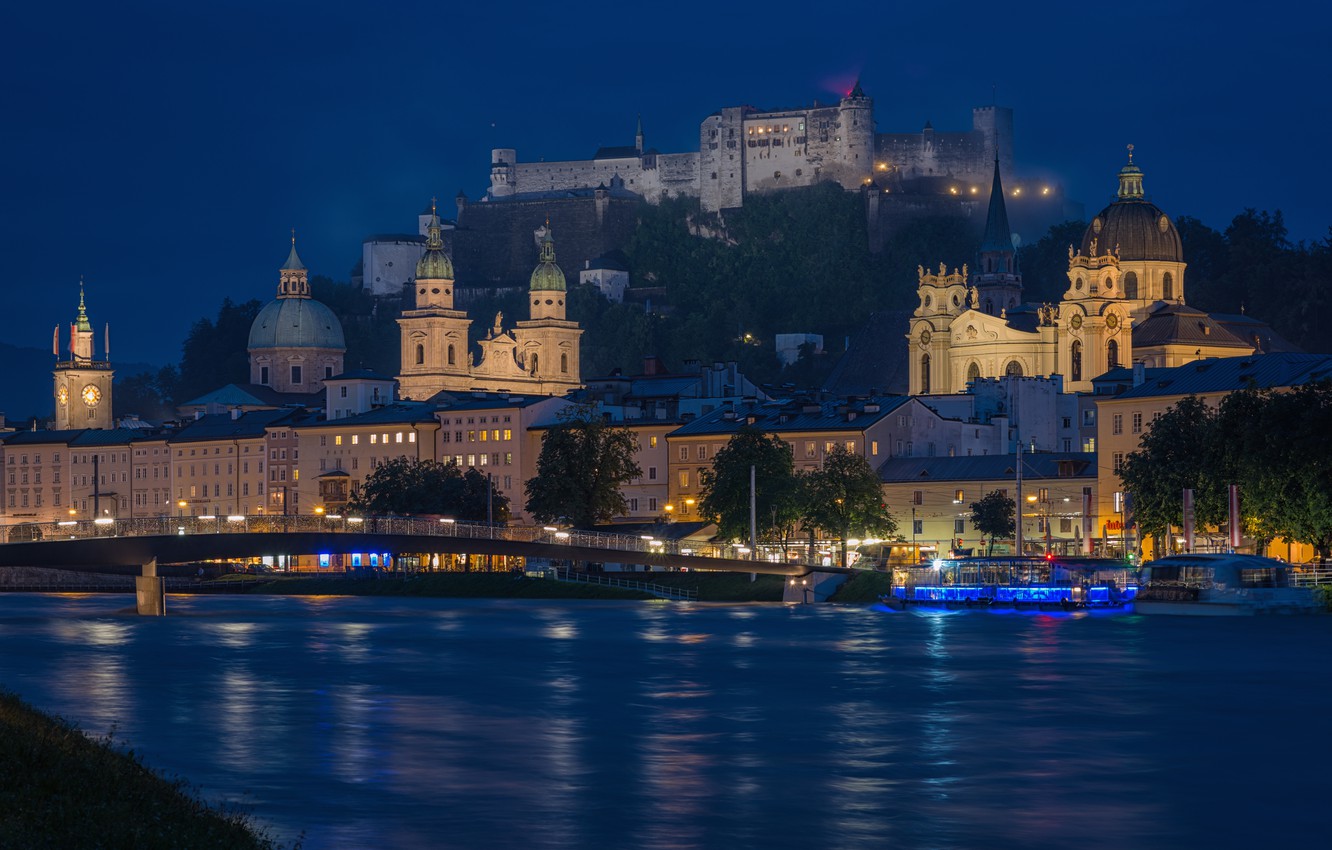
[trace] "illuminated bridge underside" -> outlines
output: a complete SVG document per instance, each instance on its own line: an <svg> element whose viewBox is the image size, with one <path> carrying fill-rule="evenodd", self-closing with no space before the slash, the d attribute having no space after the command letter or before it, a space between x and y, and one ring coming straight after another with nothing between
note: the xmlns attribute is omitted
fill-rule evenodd
<svg viewBox="0 0 1332 850"><path fill-rule="evenodd" d="M92 535L0 544L0 566L30 566L76 568L91 571L126 572L126 568L143 566L154 559L162 565L221 559L225 560L278 555L305 555L364 552L427 553L507 556L784 575L805 575L814 568L800 564L783 564L697 554L680 554L664 551L637 551L588 545L596 541L520 540L432 534L378 533L355 531L247 531L212 533L205 531L185 534L142 534L130 536ZM496 529L497 534L513 533L511 529ZM824 572L838 572L835 568L820 567Z"/></svg>

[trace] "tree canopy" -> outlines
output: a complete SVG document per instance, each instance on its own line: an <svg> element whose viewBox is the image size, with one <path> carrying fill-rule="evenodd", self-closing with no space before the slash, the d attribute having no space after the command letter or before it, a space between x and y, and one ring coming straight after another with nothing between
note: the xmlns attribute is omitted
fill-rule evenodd
<svg viewBox="0 0 1332 850"><path fill-rule="evenodd" d="M774 435L766 435L756 428L746 426L741 428L715 456L711 468L702 473L700 512L717 523L720 537L730 540L747 540L750 528L750 468L755 469L755 526L760 539L776 537L777 533L789 528L799 517L798 485L790 446Z"/></svg>
<svg viewBox="0 0 1332 850"><path fill-rule="evenodd" d="M995 538L1014 538L1016 531L1015 517L1016 513L1015 501L1001 490L993 490L978 501L970 503L971 514L970 521L973 527L987 538L987 556L992 555Z"/></svg>
<svg viewBox="0 0 1332 850"><path fill-rule="evenodd" d="M589 528L596 524L627 513L628 506L620 487L643 473L634 457L638 447L633 430L609 424L593 407L585 405L567 408L561 415L560 423L548 429L543 437L535 476L526 482L526 508L538 522L567 521L577 528Z"/></svg>
<svg viewBox="0 0 1332 850"><path fill-rule="evenodd" d="M463 521L484 522L491 515L496 523L508 522L509 516L508 497L493 488L493 482L473 467L464 472L455 464L401 457L380 464L367 476L360 489L348 502L348 510L374 515L446 515Z"/></svg>
<svg viewBox="0 0 1332 850"><path fill-rule="evenodd" d="M881 481L866 458L837 444L826 454L822 468L811 472L805 478L802 513L807 526L819 528L840 542L842 565L846 564L847 538L854 533L861 536L886 537L896 533L897 524L885 505Z"/></svg>

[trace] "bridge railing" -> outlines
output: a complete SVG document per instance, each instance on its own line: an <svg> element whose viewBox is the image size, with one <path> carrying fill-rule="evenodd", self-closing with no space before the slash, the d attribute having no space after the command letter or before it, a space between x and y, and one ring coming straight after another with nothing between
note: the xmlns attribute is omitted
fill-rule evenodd
<svg viewBox="0 0 1332 850"><path fill-rule="evenodd" d="M25 523L5 528L3 542L20 542L123 537L273 533L353 533L541 543L618 552L747 560L750 550L740 545L683 543L651 536L560 529L553 527L511 526L422 517L365 517L338 515L220 515L212 516L127 518L123 519L75 520L41 523Z"/></svg>

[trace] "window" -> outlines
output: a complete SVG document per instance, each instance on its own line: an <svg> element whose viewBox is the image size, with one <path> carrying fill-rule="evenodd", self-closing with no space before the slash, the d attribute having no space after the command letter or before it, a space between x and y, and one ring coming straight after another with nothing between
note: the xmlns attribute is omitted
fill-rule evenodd
<svg viewBox="0 0 1332 850"><path fill-rule="evenodd" d="M649 441L649 448L653 449L657 448L658 442L658 436L650 436ZM509 432L507 429L505 432L505 439L509 439Z"/></svg>
<svg viewBox="0 0 1332 850"><path fill-rule="evenodd" d="M269 378L269 367L265 366L261 366L259 383L266 386L270 383Z"/></svg>
<svg viewBox="0 0 1332 850"><path fill-rule="evenodd" d="M921 376L920 385L922 394L927 394L931 392L930 379L930 358L929 354L922 354L920 361L920 370Z"/></svg>
<svg viewBox="0 0 1332 850"><path fill-rule="evenodd" d="M1119 350L1117 340L1109 340L1107 343L1107 368L1114 368L1119 366Z"/></svg>
<svg viewBox="0 0 1332 850"><path fill-rule="evenodd" d="M1138 281L1136 273L1130 271L1125 274L1123 282L1123 286L1125 297L1129 299L1134 299L1138 298Z"/></svg>
<svg viewBox="0 0 1332 850"><path fill-rule="evenodd" d="M962 518L955 518L954 523L954 533L959 535L965 533L965 520Z"/></svg>
<svg viewBox="0 0 1332 850"><path fill-rule="evenodd" d="M912 497L912 505L923 505L923 491L919 490L914 490Z"/></svg>
<svg viewBox="0 0 1332 850"><path fill-rule="evenodd" d="M1081 381L1083 372L1082 365L1082 357L1083 351L1081 341L1076 340L1072 343L1071 352L1070 373L1072 381Z"/></svg>
<svg viewBox="0 0 1332 850"><path fill-rule="evenodd" d="M479 441L484 442L488 441L488 431L483 429L479 431Z"/></svg>
<svg viewBox="0 0 1332 850"><path fill-rule="evenodd" d="M954 495L954 501L960 503L964 500L964 490L960 489L956 489Z"/></svg>
<svg viewBox="0 0 1332 850"><path fill-rule="evenodd" d="M415 347L415 365L423 365L425 359L424 344L417 344Z"/></svg>
<svg viewBox="0 0 1332 850"><path fill-rule="evenodd" d="M403 443L403 432L395 432L395 443Z"/></svg>
<svg viewBox="0 0 1332 850"><path fill-rule="evenodd" d="M1113 456L1113 471L1117 474L1122 472L1124 461L1124 453L1120 452L1116 452Z"/></svg>
<svg viewBox="0 0 1332 850"><path fill-rule="evenodd" d="M679 459L683 461L688 461L688 447L683 445L679 449Z"/></svg>
<svg viewBox="0 0 1332 850"><path fill-rule="evenodd" d="M568 355L562 352L560 361L561 365L561 373L568 373Z"/></svg>
<svg viewBox="0 0 1332 850"><path fill-rule="evenodd" d="M1141 412L1132 412L1132 434L1140 434L1142 431L1142 426L1143 418Z"/></svg>
<svg viewBox="0 0 1332 850"><path fill-rule="evenodd" d="M302 367L299 365L291 365L291 383L294 385L298 385L302 383Z"/></svg>
<svg viewBox="0 0 1332 850"><path fill-rule="evenodd" d="M356 446L359 442L359 435L351 435L351 444Z"/></svg>
<svg viewBox="0 0 1332 850"><path fill-rule="evenodd" d="M657 476L657 467L649 467L648 473L649 480L656 480Z"/></svg>
<svg viewBox="0 0 1332 850"><path fill-rule="evenodd" d="M923 520L917 519L913 521L913 534L918 535L923 534Z"/></svg>
<svg viewBox="0 0 1332 850"><path fill-rule="evenodd" d="M1162 286L1162 300L1173 300L1174 296L1173 278L1170 272L1166 272L1163 277Z"/></svg>
<svg viewBox="0 0 1332 850"><path fill-rule="evenodd" d="M871 441L871 456L877 456L879 452L878 443L877 441Z"/></svg>
<svg viewBox="0 0 1332 850"><path fill-rule="evenodd" d="M1123 433L1123 418L1122 414L1117 413L1112 415L1112 434L1119 435Z"/></svg>
<svg viewBox="0 0 1332 850"><path fill-rule="evenodd" d="M335 435L334 442L335 446L339 446L342 445L342 435Z"/></svg>
<svg viewBox="0 0 1332 850"><path fill-rule="evenodd" d="M697 446L696 453L698 459L703 460L707 458L707 446L701 444Z"/></svg>
<svg viewBox="0 0 1332 850"><path fill-rule="evenodd" d="M688 470L680 470L679 475L679 483L680 487L685 488L689 487L689 482L690 478Z"/></svg>
<svg viewBox="0 0 1332 850"><path fill-rule="evenodd" d="M447 362L449 366L455 365L456 357L454 344L450 344L447 348Z"/></svg>
<svg viewBox="0 0 1332 850"><path fill-rule="evenodd" d="M512 433L511 429L503 429L503 440L512 440ZM652 439L652 447L656 447L656 439L654 436Z"/></svg>

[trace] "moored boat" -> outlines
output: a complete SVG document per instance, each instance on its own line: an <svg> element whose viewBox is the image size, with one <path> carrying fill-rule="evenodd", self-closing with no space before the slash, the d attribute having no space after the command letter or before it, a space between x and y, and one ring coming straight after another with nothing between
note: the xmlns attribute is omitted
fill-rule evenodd
<svg viewBox="0 0 1332 850"><path fill-rule="evenodd" d="M1274 613L1314 613L1325 609L1314 589L1293 586L1291 565L1273 559L1246 554L1205 553L1168 556L1143 565L1144 583L1135 600L1134 607L1138 613L1225 616L1238 616Z"/></svg>
<svg viewBox="0 0 1332 850"><path fill-rule="evenodd" d="M927 567L894 570L893 590L882 598L885 605L899 609L913 606L958 609L1033 610L1122 609L1132 602L1137 589L1132 574L1122 561L1090 558L1007 558L936 559Z"/></svg>

